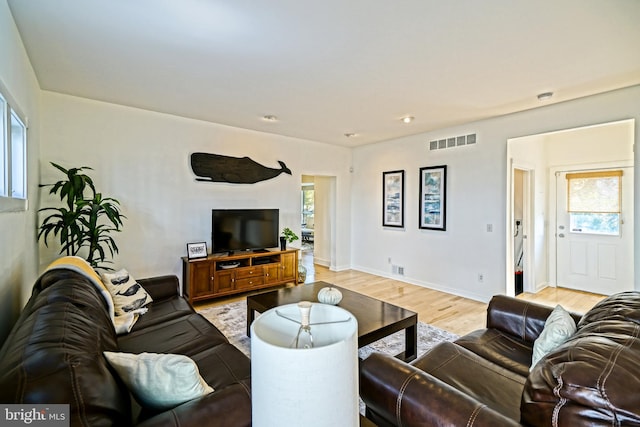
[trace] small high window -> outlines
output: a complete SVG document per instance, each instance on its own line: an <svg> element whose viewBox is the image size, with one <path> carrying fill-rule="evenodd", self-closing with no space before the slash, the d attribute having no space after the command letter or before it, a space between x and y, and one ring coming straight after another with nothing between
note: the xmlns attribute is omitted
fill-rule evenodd
<svg viewBox="0 0 640 427"><path fill-rule="evenodd" d="M0 212L27 210L27 128L23 116L16 110L15 103L12 103L4 87L0 82L0 208Z"/></svg>
<svg viewBox="0 0 640 427"><path fill-rule="evenodd" d="M0 197L8 197L8 177L6 176L8 171L8 163L7 154L8 150L6 142L6 131L7 103L0 93L0 130L2 133L2 143L0 147L0 166L1 170L0 177Z"/></svg>
<svg viewBox="0 0 640 427"><path fill-rule="evenodd" d="M26 182L26 127L15 111L11 111L11 131L10 133L11 139L11 197L22 199L26 199L27 195Z"/></svg>

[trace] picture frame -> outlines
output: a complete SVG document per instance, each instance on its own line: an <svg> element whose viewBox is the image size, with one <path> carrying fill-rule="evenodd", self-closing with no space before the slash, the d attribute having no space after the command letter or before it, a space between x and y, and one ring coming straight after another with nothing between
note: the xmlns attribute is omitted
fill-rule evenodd
<svg viewBox="0 0 640 427"><path fill-rule="evenodd" d="M446 189L447 169L446 165L425 167L420 168L419 204L419 228L443 231L446 231Z"/></svg>
<svg viewBox="0 0 640 427"><path fill-rule="evenodd" d="M382 217L382 223L383 227L404 227L404 183L405 170L397 170L392 171L383 172L383 185L382 204L383 208Z"/></svg>
<svg viewBox="0 0 640 427"><path fill-rule="evenodd" d="M208 257L206 242L198 242L194 243L187 243L187 255L189 260L193 259L204 258Z"/></svg>

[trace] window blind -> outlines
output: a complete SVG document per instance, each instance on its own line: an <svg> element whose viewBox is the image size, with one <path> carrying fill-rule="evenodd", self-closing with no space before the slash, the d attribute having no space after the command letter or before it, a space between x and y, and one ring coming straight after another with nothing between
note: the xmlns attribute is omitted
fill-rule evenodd
<svg viewBox="0 0 640 427"><path fill-rule="evenodd" d="M567 201L568 205L567 210L572 213L615 213L619 214L621 211L621 178L623 174L623 170L612 170L608 171L600 171L576 173L570 173L566 175L567 183Z"/></svg>

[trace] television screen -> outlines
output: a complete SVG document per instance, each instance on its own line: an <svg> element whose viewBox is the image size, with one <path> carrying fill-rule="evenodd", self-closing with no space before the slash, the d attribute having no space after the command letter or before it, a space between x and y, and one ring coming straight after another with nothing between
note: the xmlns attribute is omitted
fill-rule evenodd
<svg viewBox="0 0 640 427"><path fill-rule="evenodd" d="M212 209L212 253L255 250L275 247L279 246L279 209Z"/></svg>

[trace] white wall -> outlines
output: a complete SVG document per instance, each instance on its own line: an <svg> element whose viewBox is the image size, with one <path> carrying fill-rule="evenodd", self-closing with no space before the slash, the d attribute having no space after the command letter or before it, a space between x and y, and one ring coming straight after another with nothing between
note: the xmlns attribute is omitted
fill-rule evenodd
<svg viewBox="0 0 640 427"><path fill-rule="evenodd" d="M506 292L506 251L507 139L631 118L640 119L640 86L625 89L509 115L354 149L353 158L352 204L353 216L351 234L353 241L353 268L391 277L390 257L393 264L405 267L403 280L487 302L492 295ZM421 166L448 165L447 232L418 230L418 171ZM386 229L381 226L381 175L384 170L406 170L405 229ZM429 151L428 141L476 132L478 140L477 145ZM638 142L640 131L636 125L634 139ZM636 204L640 188L636 177ZM636 265L640 264L640 251L636 251ZM484 274L484 282L479 284L478 273ZM636 246L640 241L640 233L635 233ZM487 232L487 224L493 225L493 232ZM640 211L636 205L636 223ZM640 289L637 276L635 288Z"/></svg>
<svg viewBox="0 0 640 427"><path fill-rule="evenodd" d="M0 4L0 79L19 109L26 115L28 122L28 191L29 207L26 212L10 213L0 213L0 342L4 341L24 304L30 295L32 286L37 274L37 246L35 242L35 211L37 203L37 193L34 183L38 181L39 135L39 87L6 1L2 0Z"/></svg>
<svg viewBox="0 0 640 427"><path fill-rule="evenodd" d="M115 259L115 267L127 267L135 278L163 274L176 274L182 278L181 256L186 255L186 242L206 241L210 251L211 208L280 208L280 228L289 227L300 236L300 186L302 174L335 176L337 188L336 211L333 223L337 231L333 245L337 248L336 265L348 266L350 250L349 233L350 205L349 200L351 152L347 149L303 140L256 132L44 91L42 95L42 182L56 182L61 177L48 163L52 161L67 167L90 166L95 170L89 172L99 190L121 202L126 219L123 232L115 236L120 252ZM203 182L196 182L189 163L189 155L194 152L204 152L239 157L247 156L268 167L278 167L278 160L284 161L294 175L282 174L273 179L249 185ZM40 262L45 266L56 254L43 249Z"/></svg>

